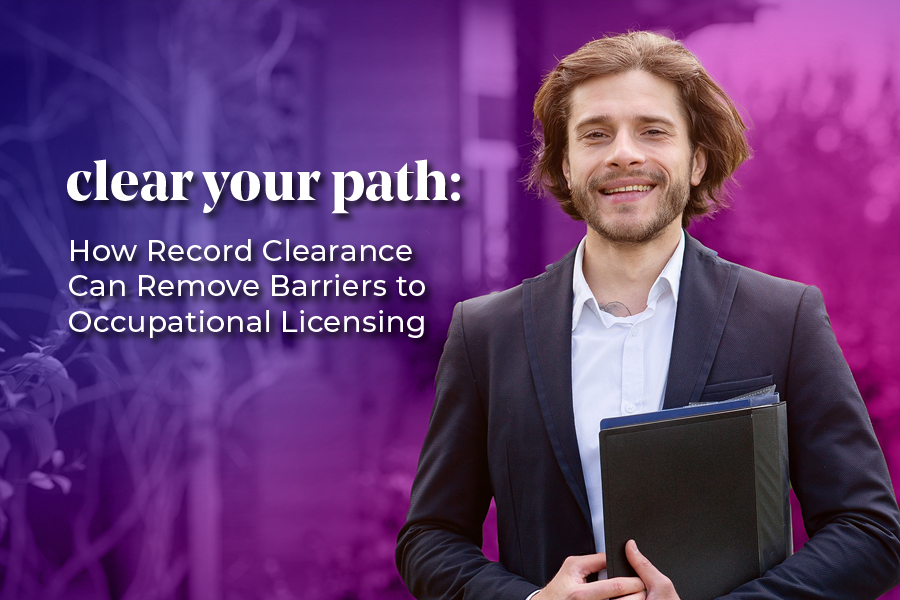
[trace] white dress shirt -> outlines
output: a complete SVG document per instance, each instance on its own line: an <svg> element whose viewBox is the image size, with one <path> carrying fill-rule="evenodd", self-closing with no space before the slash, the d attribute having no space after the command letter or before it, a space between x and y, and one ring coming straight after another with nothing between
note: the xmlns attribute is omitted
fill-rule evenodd
<svg viewBox="0 0 900 600"><path fill-rule="evenodd" d="M680 242L651 288L644 312L626 317L617 317L601 310L583 275L584 238L580 243L575 259L573 281L574 300L572 326L572 381L575 427L590 509L597 552L605 552L605 545L599 448L599 423L603 418L662 410L671 352L679 287L685 247L685 237L682 229Z"/></svg>
<svg viewBox="0 0 900 600"><path fill-rule="evenodd" d="M685 247L685 237L683 229L679 244L651 288L647 301L647 308L639 314L620 318L601 310L583 274L583 261L586 239L582 239L576 252L573 277L574 299L572 325L572 381L575 427L590 509L597 552L605 552L605 544L599 447L600 422L603 418L662 410L673 338L679 286ZM607 572L603 569L598 577L605 580ZM530 600L539 590L524 599Z"/></svg>

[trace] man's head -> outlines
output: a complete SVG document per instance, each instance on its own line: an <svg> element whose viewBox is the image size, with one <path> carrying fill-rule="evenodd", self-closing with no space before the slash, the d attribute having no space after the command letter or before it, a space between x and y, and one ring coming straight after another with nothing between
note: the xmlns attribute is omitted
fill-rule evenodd
<svg viewBox="0 0 900 600"><path fill-rule="evenodd" d="M649 32L635 32L593 41L563 59L547 77L537 95L533 109L544 130L536 133L540 144L529 179L533 187L543 186L556 197L564 211L575 219L586 220L595 229L609 225L613 230L599 233L605 237L623 235L623 241L641 241L652 228L665 225L681 213L684 227L694 218L714 211L723 205L722 188L737 167L749 156L744 124L731 100L708 74L696 58L678 42ZM624 182L642 185L636 191L616 195L609 186ZM654 212L639 223L629 223L640 212ZM643 194L649 194L653 207L641 207ZM614 214L626 220L618 224L606 218Z"/></svg>

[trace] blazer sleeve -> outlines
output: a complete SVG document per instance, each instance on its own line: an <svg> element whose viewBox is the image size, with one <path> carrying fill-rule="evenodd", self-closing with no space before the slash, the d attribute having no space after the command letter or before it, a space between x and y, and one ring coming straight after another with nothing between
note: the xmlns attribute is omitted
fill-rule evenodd
<svg viewBox="0 0 900 600"><path fill-rule="evenodd" d="M884 457L874 433L866 408L834 335L819 289L808 287L801 297L795 322L785 391L787 407L790 471L792 487L801 505L804 524L810 539L799 551L760 578L742 586L726 597L730 599L786 598L875 599L900 582L900 517Z"/></svg>
<svg viewBox="0 0 900 600"><path fill-rule="evenodd" d="M489 561L481 550L483 525L492 497L487 451L487 408L470 364L464 329L463 304L457 304L437 372L435 402L413 485L407 521L399 533L396 554L397 567L410 592L418 599L498 599L523 600L539 587L507 571L500 563Z"/></svg>

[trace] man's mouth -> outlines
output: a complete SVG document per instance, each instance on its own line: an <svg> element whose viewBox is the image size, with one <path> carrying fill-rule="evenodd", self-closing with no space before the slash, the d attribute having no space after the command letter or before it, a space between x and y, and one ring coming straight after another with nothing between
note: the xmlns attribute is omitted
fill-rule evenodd
<svg viewBox="0 0 900 600"><path fill-rule="evenodd" d="M620 193L631 192L642 192L649 191L655 187L654 185L630 185L601 190L604 195L611 195Z"/></svg>

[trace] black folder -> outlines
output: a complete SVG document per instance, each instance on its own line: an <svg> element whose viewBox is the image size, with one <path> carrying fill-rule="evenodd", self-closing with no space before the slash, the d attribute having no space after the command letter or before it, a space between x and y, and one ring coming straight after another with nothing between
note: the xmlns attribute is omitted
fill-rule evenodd
<svg viewBox="0 0 900 600"><path fill-rule="evenodd" d="M762 393L722 402L702 404L644 414L605 419L601 422L600 445L604 522L609 578L636 575L625 555L625 542L633 538L644 555L664 574L672 580L681 600L710 600L726 594L788 558L792 550L786 415L786 408L771 388Z"/></svg>

